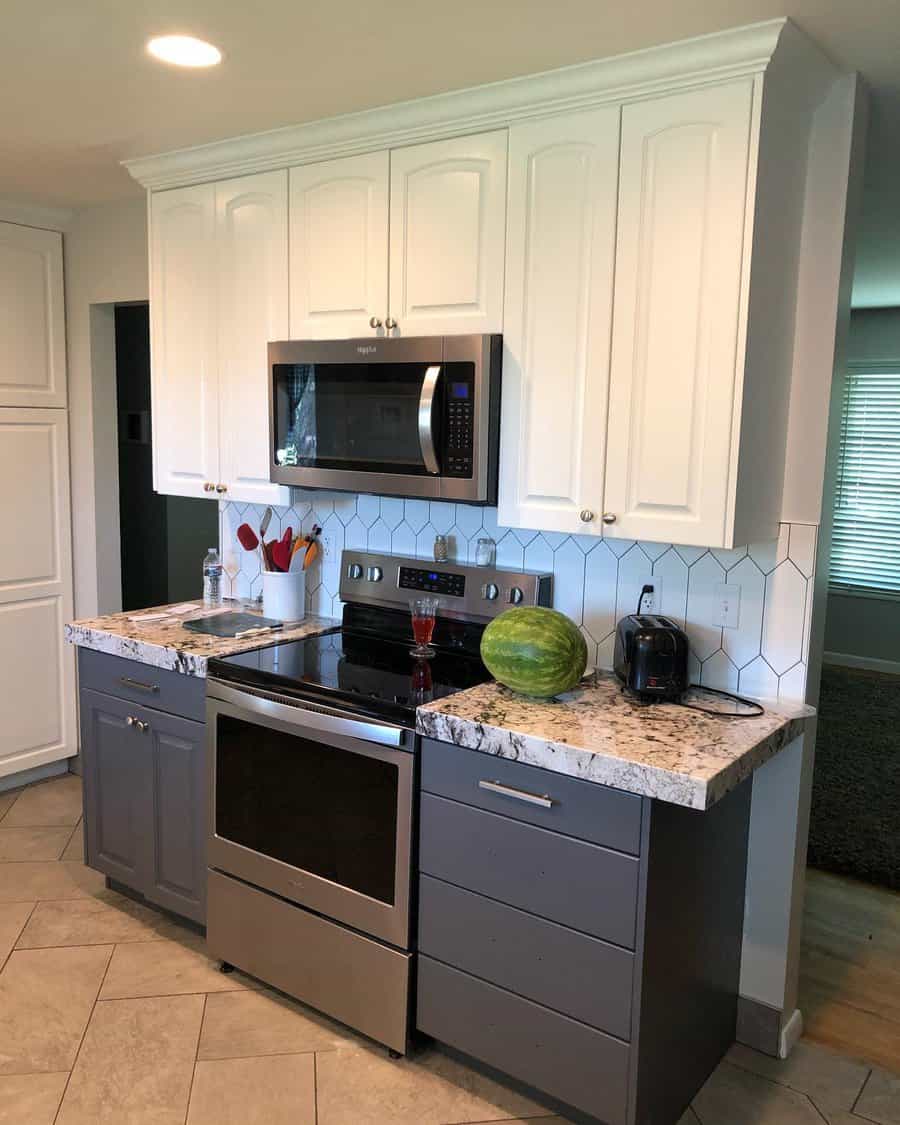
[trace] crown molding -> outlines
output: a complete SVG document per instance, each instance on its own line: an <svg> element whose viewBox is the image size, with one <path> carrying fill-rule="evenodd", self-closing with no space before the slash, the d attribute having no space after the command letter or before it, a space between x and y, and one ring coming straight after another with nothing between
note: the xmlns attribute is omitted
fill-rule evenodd
<svg viewBox="0 0 900 1125"><path fill-rule="evenodd" d="M48 207L17 202L12 200L0 199L0 222L7 222L19 225L62 232L68 229L72 221L73 211L66 209Z"/></svg>
<svg viewBox="0 0 900 1125"><path fill-rule="evenodd" d="M766 71L789 20L778 19L555 70L316 121L122 162L132 176L146 189L157 190L188 185L502 127L519 120L578 110L613 101L624 101Z"/></svg>

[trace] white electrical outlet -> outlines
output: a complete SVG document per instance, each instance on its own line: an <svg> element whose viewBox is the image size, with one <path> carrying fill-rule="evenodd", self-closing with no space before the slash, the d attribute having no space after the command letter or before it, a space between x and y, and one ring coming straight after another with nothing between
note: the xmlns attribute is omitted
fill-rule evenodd
<svg viewBox="0 0 900 1125"><path fill-rule="evenodd" d="M648 575L641 579L640 587L647 586L652 586L654 591L646 593L642 596L641 605L641 612L648 614L658 614L661 612L662 600L662 580L661 576Z"/></svg>
<svg viewBox="0 0 900 1125"><path fill-rule="evenodd" d="M334 552L334 543L331 536L323 531L318 538L321 552L322 558L331 558Z"/></svg>
<svg viewBox="0 0 900 1125"><path fill-rule="evenodd" d="M712 625L735 629L739 626L741 586L721 583L714 586Z"/></svg>

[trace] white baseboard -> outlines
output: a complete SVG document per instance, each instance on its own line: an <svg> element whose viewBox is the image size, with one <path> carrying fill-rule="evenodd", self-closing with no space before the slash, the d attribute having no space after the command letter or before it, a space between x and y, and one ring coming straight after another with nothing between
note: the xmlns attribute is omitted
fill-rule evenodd
<svg viewBox="0 0 900 1125"><path fill-rule="evenodd" d="M69 759L63 759L5 776L0 777L0 792L11 789L18 788L51 777L67 773L69 765Z"/></svg>
<svg viewBox="0 0 900 1125"><path fill-rule="evenodd" d="M779 1045L779 1055L780 1059L786 1059L801 1036L803 1029L803 1023L802 1012L796 1008L781 1030Z"/></svg>
<svg viewBox="0 0 900 1125"><path fill-rule="evenodd" d="M882 672L889 674L900 675L900 661L884 660L849 654L825 651L823 655L823 661L827 664Z"/></svg>

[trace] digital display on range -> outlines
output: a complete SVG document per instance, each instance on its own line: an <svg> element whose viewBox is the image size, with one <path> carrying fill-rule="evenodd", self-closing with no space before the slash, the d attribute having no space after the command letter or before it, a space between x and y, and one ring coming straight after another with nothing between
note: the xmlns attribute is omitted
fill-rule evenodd
<svg viewBox="0 0 900 1125"><path fill-rule="evenodd" d="M401 566L399 570L399 578L398 583L400 588L455 597L465 597L466 575L460 574L435 572L424 568L417 568Z"/></svg>

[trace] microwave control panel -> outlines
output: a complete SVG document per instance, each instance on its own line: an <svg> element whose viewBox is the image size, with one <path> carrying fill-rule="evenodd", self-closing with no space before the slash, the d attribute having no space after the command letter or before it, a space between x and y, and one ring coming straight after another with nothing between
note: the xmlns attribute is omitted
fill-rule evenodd
<svg viewBox="0 0 900 1125"><path fill-rule="evenodd" d="M444 475L451 477L472 478L473 468L474 420L473 387L472 382L464 378L454 378L453 372L448 372L445 400L445 453L443 469Z"/></svg>

